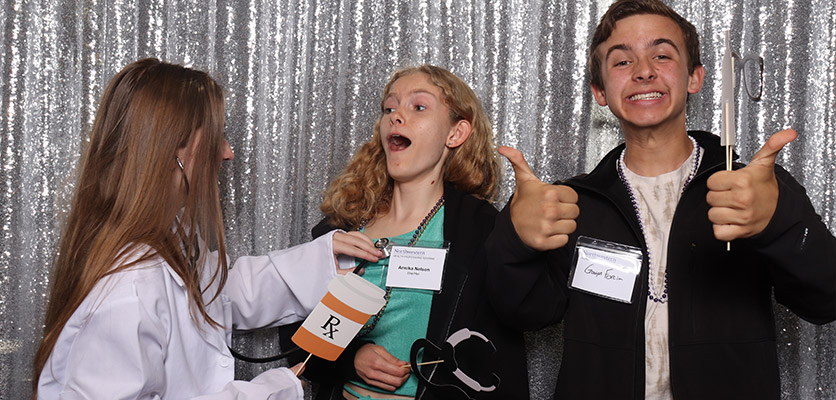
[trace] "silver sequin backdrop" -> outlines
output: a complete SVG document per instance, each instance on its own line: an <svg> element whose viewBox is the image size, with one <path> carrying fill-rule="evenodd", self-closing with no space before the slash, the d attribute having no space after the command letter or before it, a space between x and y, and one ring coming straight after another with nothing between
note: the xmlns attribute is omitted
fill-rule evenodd
<svg viewBox="0 0 836 400"><path fill-rule="evenodd" d="M383 84L394 68L428 61L449 68L472 85L491 115L498 143L520 147L542 179L550 181L588 171L620 138L616 123L607 110L595 104L587 87L586 48L592 30L611 0L407 0L393 1L339 0L4 0L0 1L0 315L0 398L21 399L29 395L31 361L38 338L49 280L48 271L73 182L71 175L106 81L125 64L150 55L208 70L226 87L227 135L237 157L222 169L221 185L228 242L232 255L263 253L309 240L309 230L321 217L318 207L323 189L371 132ZM739 154L747 161L771 133L789 126L798 130L801 137L781 152L779 159L805 186L816 208L831 229L836 228L836 93L836 4L831 0L670 0L670 4L698 27L707 75L702 91L690 98L688 128L719 131L720 65L724 30L730 30L735 53L759 55L764 58L763 99L756 103L738 88ZM785 399L836 399L836 325L808 325L776 304L782 385ZM533 399L549 398L559 363L560 328L527 334ZM274 332L240 335L235 346L256 354L275 351ZM261 368L243 364L236 369L240 377L252 376ZM501 207L513 187L507 163ZM758 71L747 67L748 84L757 87Z"/></svg>

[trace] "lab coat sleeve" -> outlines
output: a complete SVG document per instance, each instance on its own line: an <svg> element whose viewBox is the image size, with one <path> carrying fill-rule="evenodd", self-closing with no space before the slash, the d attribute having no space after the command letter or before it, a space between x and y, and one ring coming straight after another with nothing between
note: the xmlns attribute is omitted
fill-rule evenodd
<svg viewBox="0 0 836 400"><path fill-rule="evenodd" d="M252 256L239 258L232 267L224 290L232 305L232 320L234 329L251 329L289 324L305 319L327 292L327 286L336 275L336 265L332 238L335 230L312 241L283 250L274 251L264 256Z"/></svg>
<svg viewBox="0 0 836 400"><path fill-rule="evenodd" d="M289 368L276 368L264 372L259 375L250 381L233 381L227 384L221 392L215 394L200 396L193 399L197 400L227 400L231 399L242 400L276 400L303 399L303 389L299 380Z"/></svg>
<svg viewBox="0 0 836 400"><path fill-rule="evenodd" d="M166 332L162 320L148 311L148 306L135 296L117 296L95 306L87 318L76 326L64 328L79 329L72 342L70 351L62 354L67 360L55 360L46 367L65 368L65 380L59 399L156 399L164 395L166 379L162 366L166 358Z"/></svg>

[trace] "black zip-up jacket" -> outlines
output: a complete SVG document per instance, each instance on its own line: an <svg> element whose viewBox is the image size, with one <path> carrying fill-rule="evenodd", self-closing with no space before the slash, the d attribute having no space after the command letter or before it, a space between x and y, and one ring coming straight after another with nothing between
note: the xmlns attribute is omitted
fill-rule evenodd
<svg viewBox="0 0 836 400"><path fill-rule="evenodd" d="M490 203L459 191L445 183L444 237L450 244L441 290L433 296L426 338L439 346L452 334L464 327L484 334L496 348L496 354L489 347L475 338L464 342L455 348L458 368L487 387L494 382L492 374L496 373L501 381L494 392L467 392L473 399L528 399L528 384L524 340L521 332L507 327L498 320L485 297L485 279L486 265L484 243L494 224L497 211ZM319 384L317 399L342 398L342 384L348 379L359 379L353 365L354 356L360 347L369 342L355 338L335 362L312 358L306 366L304 376ZM437 385L456 381L440 364L421 366L423 374ZM424 400L437 399L455 399L454 392L436 392L419 383L416 398ZM329 225L325 219L312 230L313 238L337 228Z"/></svg>
<svg viewBox="0 0 836 400"><path fill-rule="evenodd" d="M670 376L673 395L676 400L705 399L780 399L780 387L772 297L809 322L821 324L836 320L836 240L815 212L803 188L780 165L775 168L780 191L776 212L764 231L748 239L734 240L728 253L725 242L715 239L708 216L706 180L715 172L725 168L725 153L717 137L708 132L689 132L705 151L698 173L682 195L674 215L668 244L669 330ZM531 331L564 320L564 347L555 395L556 399L644 399L645 380L644 323L648 278L646 245L629 195L617 174L616 164L624 144L611 151L590 174L580 175L564 183L579 193L577 227L564 248L539 253L522 244L513 227L507 206L499 215L494 231L488 239L488 296L501 319L514 326ZM643 248L643 268L634 287L631 304L620 303L566 287L576 241L582 235Z"/></svg>

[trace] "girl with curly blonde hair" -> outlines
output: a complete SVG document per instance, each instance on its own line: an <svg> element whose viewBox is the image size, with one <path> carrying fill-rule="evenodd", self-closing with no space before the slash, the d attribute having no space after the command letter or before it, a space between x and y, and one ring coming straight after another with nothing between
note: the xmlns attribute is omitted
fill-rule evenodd
<svg viewBox="0 0 836 400"><path fill-rule="evenodd" d="M445 69L426 64L416 67L403 69L395 72L383 90L384 100L381 104L381 113L375 124L372 139L361 147L342 173L334 179L326 192L321 208L333 225L357 227L364 221L388 213L395 183L386 167L386 151L388 139L381 136L381 125L390 122L387 118L390 114L385 103L395 82L402 77L414 74L423 74L441 93L451 121L468 125L469 139L460 141L451 141L446 147L446 164L440 165L444 181L461 191L489 201L496 200L500 172L496 156L492 129L490 121L475 93L465 82Z"/></svg>
<svg viewBox="0 0 836 400"><path fill-rule="evenodd" d="M439 243L449 243L440 291L408 286L396 287L385 285L388 272L388 259L365 266L364 278L386 289L386 305L364 325L360 333L335 362L313 361L305 368L308 377L323 384L317 398L489 398L527 398L527 384L524 347L521 334L510 331L499 323L482 297L485 269L484 242L493 225L497 211L490 202L496 198L499 169L490 120L473 90L457 76L438 66L424 65L396 71L383 89L380 115L375 123L372 139L361 147L345 169L327 188L321 208L327 217L313 230L314 237L335 228L361 231L370 238L383 238L402 246L437 247ZM484 334L495 346L496 352L477 347L457 350L457 366L475 379L468 384L453 375L454 365L428 364L412 372L409 367L410 349L415 341L423 338L440 345L452 334L465 328ZM425 349L423 360L438 356ZM502 385L493 385L498 377Z"/></svg>

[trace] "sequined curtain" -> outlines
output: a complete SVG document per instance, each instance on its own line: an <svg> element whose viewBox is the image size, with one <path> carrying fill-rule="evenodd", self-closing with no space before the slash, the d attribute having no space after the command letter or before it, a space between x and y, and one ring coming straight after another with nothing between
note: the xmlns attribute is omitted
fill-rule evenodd
<svg viewBox="0 0 836 400"><path fill-rule="evenodd" d="M469 82L490 112L499 143L521 148L540 177L548 182L589 170L620 139L617 124L608 111L595 105L587 88L586 47L592 30L611 0L374 1L360 0L1 0L0 15L0 261L0 398L19 399L29 396L31 360L37 343L49 281L48 270L73 184L72 172L105 84L124 64L150 55L208 70L226 86L227 136L237 156L222 169L221 185L228 243L232 255L263 253L309 240L309 229L322 217L318 209L322 190L371 132L382 87L393 68L425 61L445 66ZM771 133L789 126L798 129L801 137L781 152L779 159L806 187L814 205L830 228L836 228L836 87L836 7L832 0L734 0L670 1L671 5L695 24L701 34L707 77L703 90L690 98L688 127L717 131L719 126L720 67L723 32L730 29L732 46L738 54L763 56L763 100L749 101L744 89L738 89L739 154L747 161ZM836 325L810 326L776 304L782 385L785 399L836 399ZM533 399L550 397L559 363L560 326L527 335ZM238 335L235 344L240 350L262 355L276 351L275 331ZM251 377L266 366L238 364L237 373L241 378ZM743 85L758 87L758 70L749 65ZM507 162L501 207L514 186Z"/></svg>

